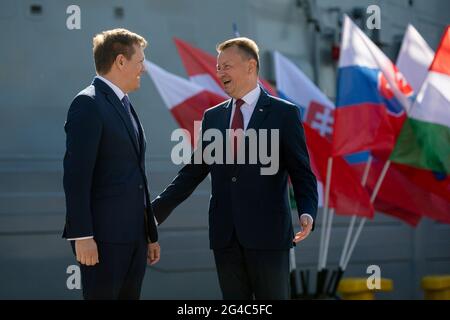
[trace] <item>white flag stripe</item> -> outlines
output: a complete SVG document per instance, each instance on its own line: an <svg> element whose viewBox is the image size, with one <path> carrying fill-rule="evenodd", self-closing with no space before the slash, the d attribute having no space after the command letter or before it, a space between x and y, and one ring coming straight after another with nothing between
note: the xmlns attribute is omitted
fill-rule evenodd
<svg viewBox="0 0 450 320"><path fill-rule="evenodd" d="M275 51L274 54L275 74L278 88L293 102L300 106L307 108L312 100L313 100L329 108L334 109L334 105L322 91L318 89L314 83L293 63L279 52Z"/></svg>
<svg viewBox="0 0 450 320"><path fill-rule="evenodd" d="M401 72L412 87L415 92L419 92L422 85L427 75L429 67L434 59L434 52L419 33L412 25L408 25L407 29L404 36L399 54L397 60L396 65Z"/></svg>
<svg viewBox="0 0 450 320"><path fill-rule="evenodd" d="M204 88L190 81L177 76L170 73L149 61L145 60L145 69L152 79L160 94L167 107L170 109L178 105L187 99L205 90Z"/></svg>
<svg viewBox="0 0 450 320"><path fill-rule="evenodd" d="M229 98L227 94L224 91L217 83L209 74L199 74L191 76L190 75L190 80L195 83L208 90L215 93L228 99Z"/></svg>
<svg viewBox="0 0 450 320"><path fill-rule="evenodd" d="M381 70L395 96L406 111L410 110L411 103L407 96L400 91L396 79L400 74L396 75L393 63L389 59L364 33L346 14L345 14L343 32L343 40L341 56L339 63L339 67L352 66L366 67Z"/></svg>
<svg viewBox="0 0 450 320"><path fill-rule="evenodd" d="M370 68L374 69L378 69L379 67L376 62L371 55L366 55L366 44L364 40L365 34L351 21L349 17L345 15L344 20L342 31L342 36L340 57L338 65L341 69L343 67L354 66L358 66Z"/></svg>
<svg viewBox="0 0 450 320"><path fill-rule="evenodd" d="M410 117L417 120L421 120L426 122L439 124L450 127L450 76L444 74L430 71L416 99L416 102L411 111Z"/></svg>

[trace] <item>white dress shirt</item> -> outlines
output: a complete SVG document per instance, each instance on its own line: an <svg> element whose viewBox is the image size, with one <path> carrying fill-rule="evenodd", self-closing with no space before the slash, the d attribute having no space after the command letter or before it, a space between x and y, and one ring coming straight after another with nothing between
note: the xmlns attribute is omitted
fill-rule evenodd
<svg viewBox="0 0 450 320"><path fill-rule="evenodd" d="M107 84L114 92L116 94L120 101L122 101L123 98L126 94L117 86L113 83L107 79L101 76L98 75L94 78L97 78L101 80Z"/></svg>
<svg viewBox="0 0 450 320"><path fill-rule="evenodd" d="M253 113L259 98L261 92L261 88L258 84L257 86L241 98L244 102L240 108L242 112L244 125L244 131L246 130L250 121L252 114ZM236 99L233 99L232 110L229 126L231 128L232 123L234 115L236 108ZM313 219L311 215L307 213L303 213L300 218L304 216L309 217L313 222Z"/></svg>
<svg viewBox="0 0 450 320"><path fill-rule="evenodd" d="M240 108L242 112L244 125L244 131L246 130L251 117L256 105L260 95L261 91L261 90L258 84L254 89L249 92L243 97L240 99L244 101L244 103ZM231 129L231 126L235 112L236 108L236 99L233 99L232 110L229 126Z"/></svg>

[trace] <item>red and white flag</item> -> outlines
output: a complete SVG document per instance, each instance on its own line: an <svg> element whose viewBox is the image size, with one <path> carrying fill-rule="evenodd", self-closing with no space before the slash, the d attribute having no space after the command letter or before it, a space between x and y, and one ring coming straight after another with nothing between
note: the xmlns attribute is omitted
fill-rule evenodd
<svg viewBox="0 0 450 320"><path fill-rule="evenodd" d="M227 97L226 93L224 92L222 84L216 74L216 57L178 38L173 38L184 66L188 75L192 81L211 91L223 96ZM276 92L270 84L264 79L260 78L259 80L262 87L271 95L277 96Z"/></svg>
<svg viewBox="0 0 450 320"><path fill-rule="evenodd" d="M225 98L198 85L188 80L168 72L155 64L145 60L145 67L147 72L153 81L165 104L181 128L185 129L189 132L191 139L191 145L194 146L197 141L198 133L194 129L194 121L201 121L205 110L226 100Z"/></svg>

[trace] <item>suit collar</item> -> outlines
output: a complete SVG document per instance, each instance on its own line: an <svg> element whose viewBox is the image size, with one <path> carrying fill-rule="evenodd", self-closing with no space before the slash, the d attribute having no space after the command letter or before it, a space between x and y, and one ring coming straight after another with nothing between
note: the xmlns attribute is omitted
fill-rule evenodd
<svg viewBox="0 0 450 320"><path fill-rule="evenodd" d="M245 95L241 98L247 105L255 105L260 95L261 90L258 84L255 88L250 91Z"/></svg>
<svg viewBox="0 0 450 320"><path fill-rule="evenodd" d="M247 127L247 131L250 128L257 130L262 122L268 114L270 110L270 99L266 92L263 90L261 90L259 98L251 117Z"/></svg>
<svg viewBox="0 0 450 320"><path fill-rule="evenodd" d="M257 102L256 107L265 107L269 105L270 105L270 99L267 93L263 88L259 87L260 88L260 92L259 97ZM223 108L227 109L233 105L233 100L232 98L228 100L227 100L225 104L224 103Z"/></svg>
<svg viewBox="0 0 450 320"><path fill-rule="evenodd" d="M126 95L119 87L109 80L99 75L98 75L94 78L97 79L98 79L102 81L110 87L115 94L116 94L120 101L122 101L123 97Z"/></svg>
<svg viewBox="0 0 450 320"><path fill-rule="evenodd" d="M266 117L270 110L270 98L266 91L261 88L259 97L247 127L247 131L249 128L258 129L263 119ZM230 119L232 111L233 99L229 99L223 106L224 112L222 119L221 127L224 129L229 128Z"/></svg>

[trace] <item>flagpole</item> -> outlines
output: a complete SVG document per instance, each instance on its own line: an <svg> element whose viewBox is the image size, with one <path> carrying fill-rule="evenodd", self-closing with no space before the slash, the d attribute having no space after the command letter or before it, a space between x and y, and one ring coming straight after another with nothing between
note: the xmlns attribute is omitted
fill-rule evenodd
<svg viewBox="0 0 450 320"><path fill-rule="evenodd" d="M327 226L328 216L329 197L331 180L332 170L333 158L329 156L327 166L326 182L325 189L325 195L323 211L324 216L322 220L321 236L320 240L319 257L318 270L323 269L323 264L325 244L326 230Z"/></svg>
<svg viewBox="0 0 450 320"><path fill-rule="evenodd" d="M324 217L322 223L321 234L319 255L318 270L316 284L316 297L319 298L322 296L327 276L327 269L325 269L324 262L325 256L324 256L326 237L327 232L326 231L329 224L328 221L329 200L331 180L332 172L333 158L329 157L328 159L325 190L324 209Z"/></svg>
<svg viewBox="0 0 450 320"><path fill-rule="evenodd" d="M391 161L389 159L385 164L379 177L376 184L371 196L370 201L373 204L381 187L382 183L383 182L388 169L389 169ZM360 222L360 224L351 245L350 249L346 258L344 266L344 270L345 270L348 264L353 251L357 241L358 241L360 234L367 218L363 218Z"/></svg>
<svg viewBox="0 0 450 320"><path fill-rule="evenodd" d="M353 215L349 224L343 249L342 250L337 270L335 273L335 278L330 280L328 294L331 296L335 296L340 281L346 269L345 264L345 260L353 231L356 221L356 215ZM365 187L373 158L372 155L369 155L361 180L362 187ZM333 286L332 284L333 281Z"/></svg>
<svg viewBox="0 0 450 320"><path fill-rule="evenodd" d="M356 215L353 215L348 228L348 229L343 249L341 253L341 255L339 265L344 272L346 270L343 268L346 255L347 255L348 248L353 230L356 220ZM367 180L369 171L370 171L372 160L372 155L369 155L364 171L361 181L362 188L363 187L365 187Z"/></svg>
<svg viewBox="0 0 450 320"><path fill-rule="evenodd" d="M329 213L329 217L328 217L326 234L324 246L324 251L322 263L322 269L325 269L327 260L327 257L329 245L330 235L332 226L332 222L334 214L335 209L333 208L332 208Z"/></svg>
<svg viewBox="0 0 450 320"><path fill-rule="evenodd" d="M318 267L318 271L320 271L322 266L322 257L324 248L325 228L326 224L327 226L327 215L328 213L324 203L323 210L323 214L321 230L319 248L319 252Z"/></svg>
<svg viewBox="0 0 450 320"><path fill-rule="evenodd" d="M347 254L348 247L350 242L351 235L353 231L354 225L356 221L356 215L353 215L349 224L343 249L341 253L339 264L339 266L342 270L346 270L343 267L346 254Z"/></svg>

